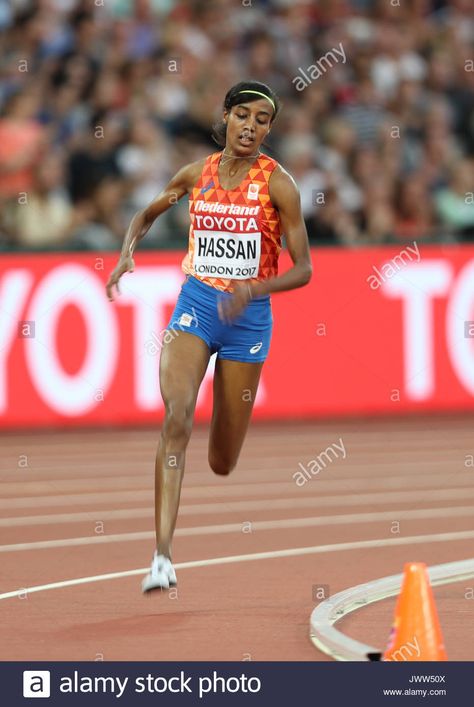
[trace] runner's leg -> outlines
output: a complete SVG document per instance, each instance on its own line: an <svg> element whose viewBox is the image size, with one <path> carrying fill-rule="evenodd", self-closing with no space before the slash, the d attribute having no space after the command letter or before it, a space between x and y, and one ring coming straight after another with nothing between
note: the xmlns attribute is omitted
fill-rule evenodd
<svg viewBox="0 0 474 707"><path fill-rule="evenodd" d="M209 362L210 351L205 341L195 335L180 331L173 330L173 339L163 346L160 359L160 386L165 408L165 416L157 451L155 469L155 517L157 552L171 558L171 544L177 517L185 460L185 454L192 428L194 413L198 391Z"/></svg>
<svg viewBox="0 0 474 707"><path fill-rule="evenodd" d="M214 377L214 394L213 411L209 442L209 463L215 474L228 475L236 465L249 423L257 391L263 363L242 362L217 358Z"/></svg>

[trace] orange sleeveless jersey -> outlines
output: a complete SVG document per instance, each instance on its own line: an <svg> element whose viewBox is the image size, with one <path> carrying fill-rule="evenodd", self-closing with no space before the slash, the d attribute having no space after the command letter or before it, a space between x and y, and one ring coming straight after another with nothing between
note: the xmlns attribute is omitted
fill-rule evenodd
<svg viewBox="0 0 474 707"><path fill-rule="evenodd" d="M188 251L182 262L183 271L222 291L233 291L231 280L265 280L278 274L278 258L281 248L281 226L278 213L271 203L269 193L269 179L278 162L262 153L252 166L246 178L233 190L222 189L219 182L218 167L222 152L217 152L207 158L200 177L189 198L190 226Z"/></svg>

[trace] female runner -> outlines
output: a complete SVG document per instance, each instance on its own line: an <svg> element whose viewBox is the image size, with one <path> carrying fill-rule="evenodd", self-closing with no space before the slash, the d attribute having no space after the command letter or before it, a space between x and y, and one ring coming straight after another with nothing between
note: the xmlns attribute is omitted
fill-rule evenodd
<svg viewBox="0 0 474 707"><path fill-rule="evenodd" d="M210 466L217 475L228 475L236 465L249 423L263 364L269 351L272 328L271 294L300 287L308 283L312 274L309 244L300 206L299 192L293 179L277 162L260 151L279 110L278 98L267 85L254 81L236 83L228 92L224 100L223 119L214 129L214 137L224 149L183 167L149 206L135 215L125 236L119 261L105 286L111 302L122 275L134 269L133 252L157 217L184 195L189 193L190 227L188 252L182 262L185 278L168 328L173 333L162 346L160 361L160 386L165 413L155 464L155 511L156 547L149 572L142 582L143 592L175 586L176 577L171 558L171 544L177 517L187 444L190 438L197 395L211 355L217 353L213 385L214 394L208 457ZM278 260L283 233L293 264L287 272L278 276Z"/></svg>

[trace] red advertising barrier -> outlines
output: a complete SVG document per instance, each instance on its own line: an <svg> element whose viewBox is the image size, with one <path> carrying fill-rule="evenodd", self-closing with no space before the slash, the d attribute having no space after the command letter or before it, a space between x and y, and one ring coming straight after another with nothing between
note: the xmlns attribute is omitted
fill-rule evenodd
<svg viewBox="0 0 474 707"><path fill-rule="evenodd" d="M273 295L274 336L255 407L254 417L266 419L382 413L389 414L410 411L474 409L474 246L442 247L413 245L402 249L395 247L351 251L326 249L313 251L314 276L310 284L302 289ZM143 251L136 255L136 271L123 277L122 295L111 305L105 295L104 284L116 261L116 254L3 255L0 262L0 426L5 427L159 422L163 412L157 377L162 333L168 321L184 277L180 269L181 253L154 253ZM213 357L200 391L195 419L208 420L211 410ZM280 273L290 266L287 253L281 259Z"/></svg>

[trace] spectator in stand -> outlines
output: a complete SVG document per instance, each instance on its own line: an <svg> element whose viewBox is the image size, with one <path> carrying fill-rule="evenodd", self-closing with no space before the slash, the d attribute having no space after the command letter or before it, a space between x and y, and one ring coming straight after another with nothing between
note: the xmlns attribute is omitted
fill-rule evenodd
<svg viewBox="0 0 474 707"><path fill-rule="evenodd" d="M308 219L308 234L311 243L315 244L333 246L342 246L354 247L362 243L360 231L354 217L344 209L337 191L334 187L330 187L325 191L324 198L324 203L315 207L313 216Z"/></svg>
<svg viewBox="0 0 474 707"><path fill-rule="evenodd" d="M394 203L396 210L396 215L394 227L394 237L397 242L412 242L416 240L432 240L434 236L434 211L431 196L424 177L419 173L414 173L402 179L398 182L395 194Z"/></svg>
<svg viewBox="0 0 474 707"><path fill-rule="evenodd" d="M69 198L63 187L64 181L64 165L62 157L58 154L51 153L44 158L34 171L34 183L32 188L20 202L11 202L4 213L4 228L9 233L11 244L17 248L40 249L61 249L68 244L69 238L85 216L82 212L74 210Z"/></svg>
<svg viewBox="0 0 474 707"><path fill-rule="evenodd" d="M43 128L35 117L39 104L39 97L34 89L30 88L23 93L16 93L7 100L3 110L3 115L0 120L0 193L2 200L17 199L20 194L28 193L33 187L35 170L46 148L46 136Z"/></svg>
<svg viewBox="0 0 474 707"><path fill-rule="evenodd" d="M163 130L149 117L145 115L138 115L132 118L128 138L117 154L117 163L121 173L129 181L130 189L128 198L130 210L130 217L138 210L145 208L156 196L166 184L172 176L169 169L170 159L170 145Z"/></svg>
<svg viewBox="0 0 474 707"><path fill-rule="evenodd" d="M322 128L323 144L318 152L318 163L326 174L330 175L331 182L335 185L343 208L350 212L356 211L360 208L362 200L361 190L350 175L350 162L356 146L356 137L355 132L350 123L339 117L328 121Z"/></svg>
<svg viewBox="0 0 474 707"><path fill-rule="evenodd" d="M108 114L95 116L92 118L88 131L84 134L77 148L71 153L69 165L69 188L74 203L89 197L101 182L108 179L118 180L121 175L117 160L118 151L123 135L123 126L118 117Z"/></svg>
<svg viewBox="0 0 474 707"><path fill-rule="evenodd" d="M237 81L251 76L269 83L279 94L285 109L272 129L265 149L295 173L312 242L356 246L416 239L472 239L469 173L474 155L474 25L471 0L426 0L391 4L386 0L324 0L267 0L247 4L226 0L119 0L97 4L88 0L0 0L0 26L2 33L2 61L0 65L0 204L3 208L4 239L14 247L47 247L116 248L132 211L157 194L170 172L212 150L211 126L219 116L221 96ZM28 193L32 214L49 207L58 214L72 208L74 228L52 229L48 246L24 224L33 222L21 211L26 237L13 239L4 222L16 209L20 192ZM182 199L147 237L146 245L168 248L186 240L186 202ZM299 92L291 79L325 56L324 73ZM46 175L37 169L46 155L55 180L67 165L62 190L45 184ZM330 50L342 43L346 61L327 61Z"/></svg>
<svg viewBox="0 0 474 707"><path fill-rule="evenodd" d="M391 241L393 236L395 215L392 205L393 189L393 183L388 174L382 173L375 173L367 182L364 192L364 200L362 238L364 243L370 245L374 245L386 243Z"/></svg>
<svg viewBox="0 0 474 707"><path fill-rule="evenodd" d="M474 165L473 160L463 159L453 165L448 186L438 191L435 198L436 207L442 223L447 227L449 235L453 234L458 240L474 240Z"/></svg>
<svg viewBox="0 0 474 707"><path fill-rule="evenodd" d="M305 135L286 140L282 152L282 158L286 168L297 182L300 192L302 214L305 218L310 217L312 213L317 207L319 203L323 203L322 198L327 185L327 178L322 171L316 168L314 145L312 140Z"/></svg>
<svg viewBox="0 0 474 707"><path fill-rule="evenodd" d="M346 107L342 109L341 115L349 125L353 128L358 144L372 144L376 141L382 124L386 121L387 115L383 106L377 98L373 83L368 79L363 79L356 87L354 98Z"/></svg>

